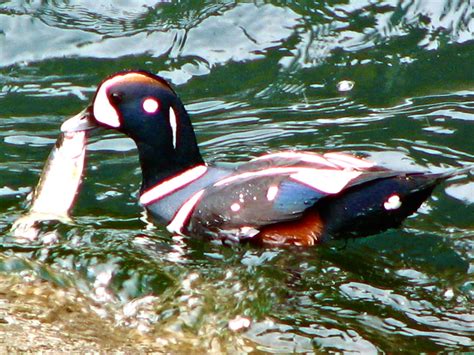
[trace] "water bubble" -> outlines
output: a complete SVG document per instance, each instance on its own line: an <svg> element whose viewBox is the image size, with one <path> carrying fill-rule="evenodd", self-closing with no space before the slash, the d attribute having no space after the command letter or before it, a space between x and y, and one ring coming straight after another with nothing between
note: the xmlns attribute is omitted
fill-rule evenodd
<svg viewBox="0 0 474 355"><path fill-rule="evenodd" d="M251 320L246 317L238 316L228 322L228 328L232 331L239 331L244 330L249 328L251 324Z"/></svg>
<svg viewBox="0 0 474 355"><path fill-rule="evenodd" d="M346 80L342 80L337 84L337 88L339 92L347 92L352 90L355 84L355 82L354 81Z"/></svg>

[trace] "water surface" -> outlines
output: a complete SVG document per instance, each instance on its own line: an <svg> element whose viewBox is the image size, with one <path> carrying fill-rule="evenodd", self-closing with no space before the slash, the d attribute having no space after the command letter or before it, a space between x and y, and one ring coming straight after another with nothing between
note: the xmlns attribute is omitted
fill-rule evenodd
<svg viewBox="0 0 474 355"><path fill-rule="evenodd" d="M116 132L94 136L89 144L86 178L74 211L75 225L47 224L43 232L56 231L59 239L50 245L39 241L22 245L7 232L13 221L24 211L26 194L36 182L63 120L83 109L99 82L106 76L125 68L142 68L158 73L172 82L191 113L205 160L235 162L280 149L349 152L370 158L385 166L401 169L442 170L474 163L474 32L473 7L471 1L340 1L284 5L280 2L199 4L125 0L120 2L74 1L63 2L9 1L0 4L0 312L1 343L9 349L32 350L58 349L69 350L137 349L180 352L198 348L220 352L401 351L473 350L474 326L474 183L471 176L452 180L436 190L432 198L399 229L366 238L311 248L266 249L247 246L226 247L171 235L162 228L148 225L136 200L141 176L133 143ZM245 332L228 331L228 322L238 316L248 317L253 323ZM343 94L336 89L341 80L355 81L354 89ZM21 337L21 330L31 330L31 337Z"/></svg>

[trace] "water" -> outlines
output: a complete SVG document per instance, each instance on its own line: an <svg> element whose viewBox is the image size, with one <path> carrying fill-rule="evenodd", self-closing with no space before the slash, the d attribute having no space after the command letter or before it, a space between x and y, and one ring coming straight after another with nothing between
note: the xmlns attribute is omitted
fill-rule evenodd
<svg viewBox="0 0 474 355"><path fill-rule="evenodd" d="M0 4L0 331L0 349L81 351L110 349L185 352L192 348L216 352L407 351L473 350L474 326L474 183L471 177L453 180L436 190L433 197L400 229L363 239L310 248L265 249L245 245L229 247L169 235L164 229L146 224L136 200L140 176L134 144L119 134L109 132L90 140L86 180L74 211L75 225L46 224L44 232L56 231L60 240L51 244L42 243L20 244L7 233L12 222L24 211L26 194L36 181L64 118L81 111L104 76L126 68L146 68L171 80L192 114L203 155L209 161L240 161L279 149L333 150L358 153L391 168L440 170L474 162L473 138L474 110L474 25L472 1L341 1L285 5L279 2L237 4L230 2L197 5L186 2L167 4L126 0L118 2L76 1L61 2L9 1ZM253 321L249 329L233 333L227 323L239 315ZM341 93L336 88L342 79L356 82L352 91Z"/></svg>

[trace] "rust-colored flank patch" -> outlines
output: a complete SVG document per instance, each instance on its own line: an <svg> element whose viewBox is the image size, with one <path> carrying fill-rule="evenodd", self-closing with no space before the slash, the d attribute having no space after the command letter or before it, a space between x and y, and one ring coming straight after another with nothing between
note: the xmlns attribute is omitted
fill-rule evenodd
<svg viewBox="0 0 474 355"><path fill-rule="evenodd" d="M324 227L324 223L318 213L310 211L297 221L279 223L263 227L257 237L261 243L269 245L280 246L288 245L305 246L311 246L320 242Z"/></svg>

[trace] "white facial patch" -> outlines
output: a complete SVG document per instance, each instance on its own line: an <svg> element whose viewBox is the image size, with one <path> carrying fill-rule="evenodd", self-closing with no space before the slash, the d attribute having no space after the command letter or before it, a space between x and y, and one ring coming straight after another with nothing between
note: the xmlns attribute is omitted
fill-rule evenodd
<svg viewBox="0 0 474 355"><path fill-rule="evenodd" d="M157 100L153 98L149 97L144 100L142 106L144 111L150 114L156 113L157 112L159 108L159 104Z"/></svg>
<svg viewBox="0 0 474 355"><path fill-rule="evenodd" d="M399 196L395 194L393 195L391 195L384 204L384 208L387 210L395 210L401 207L402 203Z"/></svg>
<svg viewBox="0 0 474 355"><path fill-rule="evenodd" d="M126 75L122 76L117 76L110 79L104 82L100 87L95 98L93 106L93 112L94 116L97 121L109 126L116 128L120 126L119 116L116 108L112 104L107 96L107 92L110 87L123 80Z"/></svg>
<svg viewBox="0 0 474 355"><path fill-rule="evenodd" d="M173 146L176 150L177 132L177 120L175 112L173 108L171 107L170 106L169 115L170 125L172 130Z"/></svg>
<svg viewBox="0 0 474 355"><path fill-rule="evenodd" d="M142 74L134 72L130 72L121 75L117 75L109 79L102 83L97 92L93 105L93 113L96 120L101 123L114 128L121 127L120 118L119 114L114 106L110 101L107 95L110 88L119 83L124 82L124 83L131 82L154 84L156 84L156 81Z"/></svg>

